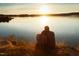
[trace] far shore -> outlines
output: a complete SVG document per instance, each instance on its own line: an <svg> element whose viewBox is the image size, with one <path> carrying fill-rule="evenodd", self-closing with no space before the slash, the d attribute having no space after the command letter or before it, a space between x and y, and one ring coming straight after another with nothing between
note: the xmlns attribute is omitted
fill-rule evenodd
<svg viewBox="0 0 79 59"><path fill-rule="evenodd" d="M0 16L4 16L15 17L33 17L46 16L79 16L79 12L71 12L69 13L62 13L50 14L0 14Z"/></svg>

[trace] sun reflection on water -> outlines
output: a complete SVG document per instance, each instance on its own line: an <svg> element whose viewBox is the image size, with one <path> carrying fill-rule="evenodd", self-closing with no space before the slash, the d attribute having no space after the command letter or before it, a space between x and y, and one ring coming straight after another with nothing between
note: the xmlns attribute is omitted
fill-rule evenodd
<svg viewBox="0 0 79 59"><path fill-rule="evenodd" d="M46 16L41 16L39 20L41 26L44 27L44 26L49 25L49 18Z"/></svg>

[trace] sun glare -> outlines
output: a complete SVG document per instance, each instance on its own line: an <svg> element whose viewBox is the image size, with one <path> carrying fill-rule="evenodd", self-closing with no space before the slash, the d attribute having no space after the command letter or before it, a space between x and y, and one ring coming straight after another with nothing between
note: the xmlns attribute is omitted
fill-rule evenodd
<svg viewBox="0 0 79 59"><path fill-rule="evenodd" d="M41 17L40 18L40 24L41 26L45 26L49 24L49 19L47 18L49 17L43 16Z"/></svg>
<svg viewBox="0 0 79 59"><path fill-rule="evenodd" d="M39 13L42 14L48 14L50 9L49 8L47 5L44 5L39 8Z"/></svg>

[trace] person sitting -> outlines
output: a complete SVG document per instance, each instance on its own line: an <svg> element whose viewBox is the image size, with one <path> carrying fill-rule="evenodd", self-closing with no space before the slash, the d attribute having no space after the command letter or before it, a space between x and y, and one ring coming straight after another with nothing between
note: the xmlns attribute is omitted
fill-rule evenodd
<svg viewBox="0 0 79 59"><path fill-rule="evenodd" d="M51 50L55 49L55 35L53 31L50 31L49 27L47 26L45 26L43 32L42 30L41 34L37 34L36 38L37 42L36 47L37 48L44 50Z"/></svg>

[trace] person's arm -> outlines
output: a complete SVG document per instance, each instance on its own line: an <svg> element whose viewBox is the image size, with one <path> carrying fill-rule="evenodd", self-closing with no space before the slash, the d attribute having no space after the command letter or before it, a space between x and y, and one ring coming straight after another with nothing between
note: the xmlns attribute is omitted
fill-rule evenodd
<svg viewBox="0 0 79 59"><path fill-rule="evenodd" d="M54 45L55 43L55 36L54 32L51 32L51 38L53 42Z"/></svg>
<svg viewBox="0 0 79 59"><path fill-rule="evenodd" d="M55 33L53 31L53 38L55 41Z"/></svg>
<svg viewBox="0 0 79 59"><path fill-rule="evenodd" d="M39 38L40 34L37 34L36 39L37 43L39 41L40 37Z"/></svg>

